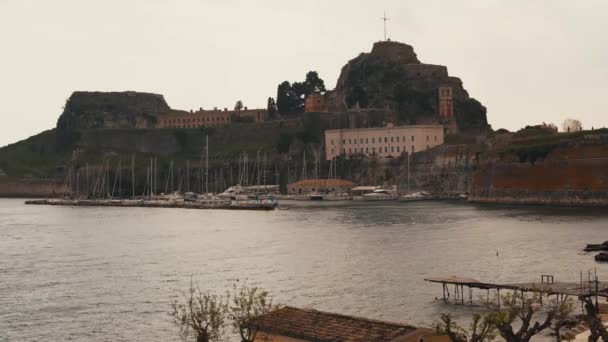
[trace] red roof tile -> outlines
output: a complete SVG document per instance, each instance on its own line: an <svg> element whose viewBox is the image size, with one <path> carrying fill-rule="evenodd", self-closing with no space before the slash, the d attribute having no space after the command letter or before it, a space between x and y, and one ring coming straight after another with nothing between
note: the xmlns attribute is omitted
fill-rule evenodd
<svg viewBox="0 0 608 342"><path fill-rule="evenodd" d="M254 320L251 325L266 333L284 336L316 342L354 342L367 341L371 342L390 341L413 331L417 329L411 326L356 317L305 309L300 309L292 307L284 307L259 317Z"/></svg>

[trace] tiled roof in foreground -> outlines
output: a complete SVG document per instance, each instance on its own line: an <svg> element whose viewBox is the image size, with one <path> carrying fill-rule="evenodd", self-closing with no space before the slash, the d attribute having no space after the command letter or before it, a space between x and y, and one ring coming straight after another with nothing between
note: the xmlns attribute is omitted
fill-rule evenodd
<svg viewBox="0 0 608 342"><path fill-rule="evenodd" d="M317 342L331 342L390 341L413 331L417 329L411 326L331 313L308 309L301 309L287 306L273 311L254 320L251 325L266 333Z"/></svg>

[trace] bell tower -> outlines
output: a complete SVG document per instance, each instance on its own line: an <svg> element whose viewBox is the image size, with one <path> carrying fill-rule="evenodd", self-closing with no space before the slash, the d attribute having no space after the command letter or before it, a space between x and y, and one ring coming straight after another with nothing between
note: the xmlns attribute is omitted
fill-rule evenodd
<svg viewBox="0 0 608 342"><path fill-rule="evenodd" d="M454 116L453 105L453 101L452 88L448 86L440 86L439 89L439 116L444 119L449 119Z"/></svg>

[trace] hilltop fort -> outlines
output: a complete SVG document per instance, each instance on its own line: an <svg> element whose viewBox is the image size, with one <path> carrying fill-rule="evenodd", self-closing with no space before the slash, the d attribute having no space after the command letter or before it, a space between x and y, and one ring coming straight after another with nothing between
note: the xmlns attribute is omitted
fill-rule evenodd
<svg viewBox="0 0 608 342"><path fill-rule="evenodd" d="M454 133L459 132L467 134L484 134L488 128L486 109L480 102L470 97L459 78L450 76L446 66L421 63L412 46L394 41L381 41L374 44L371 53L363 53L348 62L341 70L335 89L322 94L315 94L306 101L306 112L353 112L384 113L384 121L399 124L426 124L439 123L444 124Z"/></svg>

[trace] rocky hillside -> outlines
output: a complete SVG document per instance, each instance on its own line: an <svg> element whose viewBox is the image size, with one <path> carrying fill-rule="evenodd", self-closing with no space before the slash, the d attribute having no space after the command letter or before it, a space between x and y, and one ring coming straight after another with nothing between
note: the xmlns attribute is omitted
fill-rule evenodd
<svg viewBox="0 0 608 342"><path fill-rule="evenodd" d="M399 122L404 123L427 123L438 119L438 87L443 86L452 86L456 123L459 131L469 133L484 133L487 127L486 108L478 101L470 97L459 78L450 76L446 66L426 64L420 62L412 46L398 42L388 41L374 43L371 53L363 53L351 60L343 67L335 89L331 94L331 102L335 103L340 110L354 107L358 103L360 108L391 108L395 113Z"/></svg>
<svg viewBox="0 0 608 342"><path fill-rule="evenodd" d="M135 92L87 92L77 91L70 96L57 123L57 131L66 131L86 129L109 128L150 128L154 126L156 115L171 110L163 96L158 94Z"/></svg>

